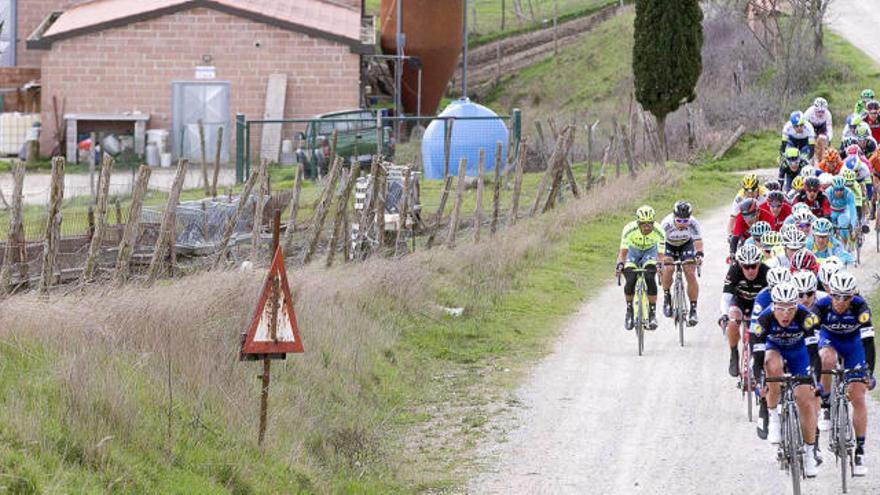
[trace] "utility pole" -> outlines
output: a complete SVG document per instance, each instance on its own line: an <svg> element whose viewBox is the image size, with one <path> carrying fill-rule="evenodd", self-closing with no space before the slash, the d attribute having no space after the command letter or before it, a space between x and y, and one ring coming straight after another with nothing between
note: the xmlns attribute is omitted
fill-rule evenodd
<svg viewBox="0 0 880 495"><path fill-rule="evenodd" d="M468 51L468 14L467 16L469 0L464 0L463 11L463 46L462 69L462 98L466 98L468 93L467 90Z"/></svg>
<svg viewBox="0 0 880 495"><path fill-rule="evenodd" d="M402 32L402 6L403 0L395 0L396 6L396 58L395 63L396 67L395 74L395 117L398 117L395 121L395 140L401 143L401 122L400 118L403 114L402 99L401 95L402 89L402 77L405 36Z"/></svg>

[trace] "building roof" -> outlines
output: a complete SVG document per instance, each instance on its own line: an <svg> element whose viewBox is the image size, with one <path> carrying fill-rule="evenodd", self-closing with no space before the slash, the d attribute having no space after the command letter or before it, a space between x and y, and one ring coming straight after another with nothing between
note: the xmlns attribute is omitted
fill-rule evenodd
<svg viewBox="0 0 880 495"><path fill-rule="evenodd" d="M48 20L29 38L29 48L48 48L55 41L141 21L199 7L206 7L310 35L333 40L353 47L360 44L360 12L354 9L354 5L335 0L112 0L91 0L73 6L52 21Z"/></svg>

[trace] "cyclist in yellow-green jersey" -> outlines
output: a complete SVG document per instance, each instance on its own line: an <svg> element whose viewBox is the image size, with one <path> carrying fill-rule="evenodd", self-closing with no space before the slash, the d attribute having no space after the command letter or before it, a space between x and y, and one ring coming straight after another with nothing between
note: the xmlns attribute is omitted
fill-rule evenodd
<svg viewBox="0 0 880 495"><path fill-rule="evenodd" d="M624 291L627 308L625 326L627 330L632 330L634 323L633 297L638 276L634 269L639 268L646 269L645 278L649 303L649 329L656 329L658 325L656 315L657 283L656 277L658 255L665 255L665 236L664 231L660 225L656 223L654 209L646 205L639 208L636 212L636 220L629 223L623 228L617 266L617 273L624 275L626 281Z"/></svg>

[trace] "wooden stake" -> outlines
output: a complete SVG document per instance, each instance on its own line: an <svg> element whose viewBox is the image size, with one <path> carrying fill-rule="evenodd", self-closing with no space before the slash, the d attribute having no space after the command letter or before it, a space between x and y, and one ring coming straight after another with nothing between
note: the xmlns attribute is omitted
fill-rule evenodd
<svg viewBox="0 0 880 495"><path fill-rule="evenodd" d="M542 211L543 213L555 207L556 199L561 186L562 178L566 168L566 157L573 143L573 128L568 125L562 132L557 141L552 155L551 155L548 173L550 173L552 178L549 196Z"/></svg>
<svg viewBox="0 0 880 495"><path fill-rule="evenodd" d="M213 180L211 190L212 188L212 197L216 197L218 195L217 188L219 176L221 156L224 128L222 127L218 127L217 142L215 154L215 158Z"/></svg>
<svg viewBox="0 0 880 495"><path fill-rule="evenodd" d="M522 190L522 185L524 169L528 151L528 142L524 139L520 145L520 155L517 161L515 176L514 188L512 200L512 208L509 220L508 221L509 225L515 225L518 219L518 214L520 198Z"/></svg>
<svg viewBox="0 0 880 495"><path fill-rule="evenodd" d="M374 190L376 185L375 181L379 171L381 157L375 155L371 164L370 177L370 181L367 186L365 200L358 221L358 230L357 237L355 241L355 255L362 258L365 257L369 250L367 249L366 242L369 236L368 234L375 219L372 213L375 196Z"/></svg>
<svg viewBox="0 0 880 495"><path fill-rule="evenodd" d="M136 183L131 205L129 211L129 217L118 250L115 279L117 284L125 282L128 277L130 261L134 248L136 242L140 232L140 219L143 202L147 189L151 172L151 168L143 164L139 169ZM121 219L121 213L117 213L117 219Z"/></svg>
<svg viewBox="0 0 880 495"><path fill-rule="evenodd" d="M344 223L345 217L345 212L349 203L352 192L357 181L360 175L360 163L355 159L351 165L351 171L342 192L338 195L336 214L334 220L334 226L332 231L326 264L328 268L332 266L337 248L341 239L345 244L347 236L347 227Z"/></svg>
<svg viewBox="0 0 880 495"><path fill-rule="evenodd" d="M321 202L315 212L310 232L308 245L303 257L303 264L308 264L311 260L316 251L321 235L323 227L333 196L342 166L342 159L338 156L334 161L330 171L329 179L326 187L323 193Z"/></svg>
<svg viewBox="0 0 880 495"><path fill-rule="evenodd" d="M451 249L455 247L455 239L459 224L462 204L464 195L467 163L466 158L461 158L459 165L459 172L457 184L456 198L450 222L450 227L447 238L447 247Z"/></svg>
<svg viewBox="0 0 880 495"><path fill-rule="evenodd" d="M16 161L13 173L13 191L11 199L11 205L10 220L4 254L2 265L0 265L0 297L7 295L11 285L12 271L12 262L13 256L17 253L15 247L24 245L22 217L22 202L23 184L26 168L25 163L21 161ZM19 262L25 262L19 251Z"/></svg>
<svg viewBox="0 0 880 495"><path fill-rule="evenodd" d="M52 161L52 179L50 193L50 203L48 209L46 232L45 233L41 275L39 291L42 296L47 296L49 288L54 285L55 279L54 268L59 246L62 220L61 205L64 189L64 177L66 161L63 157L55 157Z"/></svg>
<svg viewBox="0 0 880 495"><path fill-rule="evenodd" d="M268 177L267 169L268 165L268 159L261 159L260 167L257 172L258 177L256 185L257 191L255 201L251 243L252 247L250 257L252 262L256 261L258 255L262 232L262 224L264 204L268 193L267 181Z"/></svg>
<svg viewBox="0 0 880 495"><path fill-rule="evenodd" d="M115 215L116 219L116 225L120 225L123 223L122 220L122 211L120 201L118 197L114 200ZM132 194L134 195L134 190ZM137 182L136 180L135 183Z"/></svg>
<svg viewBox="0 0 880 495"><path fill-rule="evenodd" d="M98 186L96 206L96 221L94 234L91 238L88 255L84 269L82 273L80 282L82 285L93 282L97 265L97 259L102 247L107 225L106 218L110 181L112 169L114 161L110 155L105 153L102 157L102 167L98 182Z"/></svg>
<svg viewBox="0 0 880 495"><path fill-rule="evenodd" d="M225 261L229 250L229 244L236 225L245 209L252 190L260 174L251 174L245 184L235 212L231 218L227 220L224 231L223 237L218 248L219 253L212 266L212 269L217 269L221 262Z"/></svg>
<svg viewBox="0 0 880 495"><path fill-rule="evenodd" d="M404 238L403 240L403 233L406 228L407 219L409 214L409 206L412 186L411 173L412 167L406 167L403 172L404 183L399 212L399 218L395 240L394 256L398 256L401 246L409 252Z"/></svg>
<svg viewBox="0 0 880 495"><path fill-rule="evenodd" d="M499 219L500 211L501 178L501 166L502 162L501 158L502 150L502 142L496 142L494 180L493 187L493 210L490 231L493 236L496 233Z"/></svg>
<svg viewBox="0 0 880 495"><path fill-rule="evenodd" d="M201 164L201 168L205 193L206 196L211 196L212 192L211 183L209 179L207 166L206 141L205 131L203 122L200 118L197 123L200 143Z"/></svg>
<svg viewBox="0 0 880 495"><path fill-rule="evenodd" d="M296 220L298 215L300 200L303 177L303 170L304 164L298 164L296 168L293 189L289 207L290 213L285 232L283 244L285 251L291 248L292 241L296 228Z"/></svg>
<svg viewBox="0 0 880 495"><path fill-rule="evenodd" d="M433 224L430 228L430 232L426 241L426 248L431 249L438 230L442 222L444 212L446 204L452 184L453 176L447 175L445 179L437 211Z"/></svg>
<svg viewBox="0 0 880 495"><path fill-rule="evenodd" d="M375 197L376 213L376 218L377 242L375 249L378 253L384 248L386 239L385 225L385 221L387 182L387 177L385 168L380 166L376 182L377 186L373 191L377 193Z"/></svg>
<svg viewBox="0 0 880 495"><path fill-rule="evenodd" d="M179 159L176 173L166 205L161 226L154 250L148 273L148 282L152 283L163 273L165 266L165 259L168 253L169 245L176 242L176 210L186 174L186 160Z"/></svg>
<svg viewBox="0 0 880 495"><path fill-rule="evenodd" d="M475 227L474 236L474 243L480 243L481 231L483 220L483 200L485 173L485 149L481 148L479 155L478 167L477 190L474 220Z"/></svg>

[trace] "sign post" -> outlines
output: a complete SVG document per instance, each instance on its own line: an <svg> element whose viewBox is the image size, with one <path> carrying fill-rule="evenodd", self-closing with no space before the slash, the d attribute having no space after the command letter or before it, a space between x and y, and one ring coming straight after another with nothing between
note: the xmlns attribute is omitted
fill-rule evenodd
<svg viewBox="0 0 880 495"><path fill-rule="evenodd" d="M240 360L263 360L263 373L259 377L261 381L260 421L259 428L258 443L262 445L265 435L268 411L268 401L270 381L271 361L275 359L285 359L287 353L300 353L304 352L297 325L290 291L287 279L283 253L279 246L280 232L280 210L275 210L273 221L273 259L268 276L264 284L254 316L247 330L242 336L242 342L240 352Z"/></svg>

